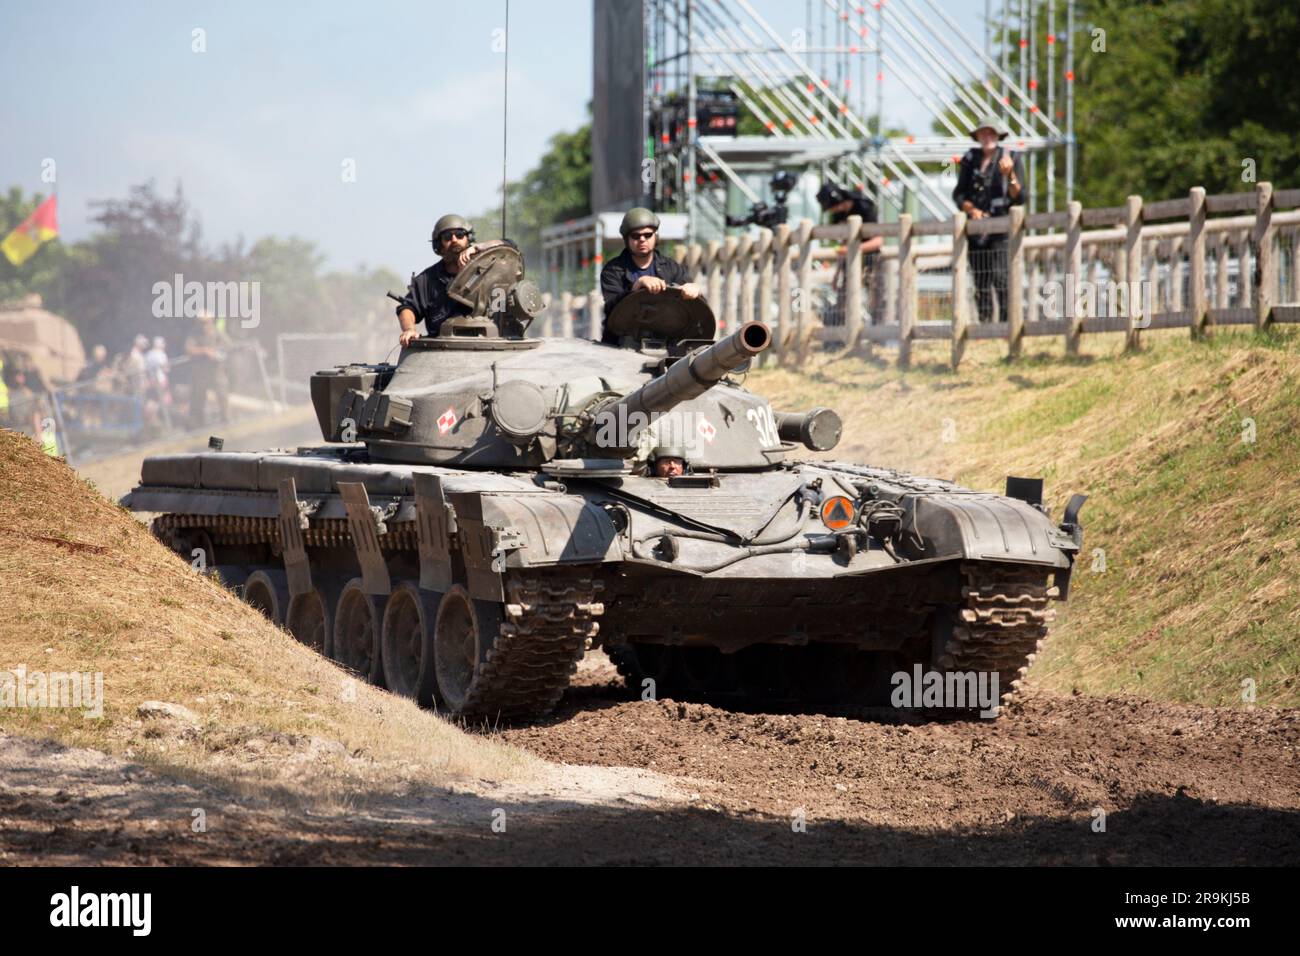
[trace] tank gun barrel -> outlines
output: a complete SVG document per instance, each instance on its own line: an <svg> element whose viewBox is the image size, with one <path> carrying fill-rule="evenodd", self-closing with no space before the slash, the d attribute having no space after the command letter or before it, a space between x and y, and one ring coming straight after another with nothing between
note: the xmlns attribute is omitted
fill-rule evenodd
<svg viewBox="0 0 1300 956"><path fill-rule="evenodd" d="M667 412L679 404L699 396L718 383L729 373L768 348L771 343L771 331L765 323L756 321L747 323L725 338L689 354L670 365L666 372L624 396L611 400L596 412L596 426L612 421L637 424L618 431L625 436L619 444L627 448L635 443L635 433L656 415Z"/></svg>
<svg viewBox="0 0 1300 956"><path fill-rule="evenodd" d="M607 408L615 412L621 405L627 414L640 411L646 414L663 413L683 402L699 396L722 380L727 374L768 348L771 343L771 331L765 323L755 321L747 323L725 338L686 356L671 365L665 373L610 404Z"/></svg>

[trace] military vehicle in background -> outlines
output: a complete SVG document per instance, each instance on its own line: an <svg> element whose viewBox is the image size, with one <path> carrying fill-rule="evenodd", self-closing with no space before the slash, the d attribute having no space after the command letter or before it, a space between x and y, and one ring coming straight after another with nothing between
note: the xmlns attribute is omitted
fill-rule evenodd
<svg viewBox="0 0 1300 956"><path fill-rule="evenodd" d="M752 321L716 343L714 318L706 303L669 292L630 294L606 319L623 346L523 336L542 301L513 248L485 250L456 276L449 293L472 310L403 350L396 364L357 364L318 372L310 385L325 444L288 451L205 453L148 457L127 506L155 514L154 532L185 558L198 557L272 620L355 673L451 714L536 717L554 708L585 650L603 647L635 691L652 678L658 696L701 694L811 706L887 703L890 674L916 666L943 671L994 671L1007 693L1046 633L1052 599L1064 599L1081 537L1077 495L1059 524L1041 506L1041 482L1012 478L1006 495L979 493L942 481L859 464L799 459L800 448L824 453L837 443L842 423L829 408L780 412L741 384L748 362L771 343L767 326ZM682 446L688 472L671 478L654 477L654 448Z"/></svg>

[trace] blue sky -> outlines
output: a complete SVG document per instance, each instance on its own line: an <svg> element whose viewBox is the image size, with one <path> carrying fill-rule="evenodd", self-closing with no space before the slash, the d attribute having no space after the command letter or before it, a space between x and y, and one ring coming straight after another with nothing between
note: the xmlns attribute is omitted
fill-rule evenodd
<svg viewBox="0 0 1300 956"><path fill-rule="evenodd" d="M208 243L275 234L316 240L333 266L386 265L404 274L428 264L427 235L435 217L448 209L475 213L496 202L500 181L502 57L493 50L493 32L503 25L504 0L454 3L398 0L293 4L278 2L92 2L0 0L0 60L7 76L0 106L0 188L50 191L40 178L42 159L56 160L62 234L73 241L90 232L88 200L124 196L128 186L153 177L168 192L178 180L198 212ZM551 135L582 124L592 92L591 0L513 0L511 11L509 168L513 177L532 167ZM805 3L754 3L781 30L803 25ZM962 0L943 4L972 34L982 39L982 0ZM886 101L887 119L927 128L909 100L891 92ZM206 30L206 53L191 51L193 29ZM343 162L355 159L356 182L342 182Z"/></svg>

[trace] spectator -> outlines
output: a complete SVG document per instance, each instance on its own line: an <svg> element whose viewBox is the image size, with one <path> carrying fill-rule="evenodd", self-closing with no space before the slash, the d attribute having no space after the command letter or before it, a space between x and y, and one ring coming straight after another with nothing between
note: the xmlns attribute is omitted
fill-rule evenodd
<svg viewBox="0 0 1300 956"><path fill-rule="evenodd" d="M148 382L146 354L149 348L149 339L143 335L137 335L134 340L132 349L126 357L124 370L126 374L129 388L138 397L143 398Z"/></svg>
<svg viewBox="0 0 1300 956"><path fill-rule="evenodd" d="M835 224L843 223L852 215L859 215L864 223L874 223L878 221L878 211L875 203L860 191L846 189L827 179L818 192L817 199L823 211L830 214L831 222ZM871 278L874 274L878 259L878 254L884 243L882 235L861 241L864 301L869 291ZM840 258L833 283L836 288L843 288L843 266L847 248L838 252Z"/></svg>
<svg viewBox="0 0 1300 956"><path fill-rule="evenodd" d="M1019 156L1004 150L1000 143L1008 135L993 116L981 121L971 134L978 144L963 155L953 196L958 208L972 220L1009 215L1009 207L1024 203L1023 169ZM971 236L968 242L968 257L973 275L979 322L992 322L993 294L997 293L999 321L1007 322L1007 234L1000 233Z"/></svg>
<svg viewBox="0 0 1300 956"><path fill-rule="evenodd" d="M104 371L109 368L107 348L102 344L98 344L93 347L91 361L84 366L77 378L77 382L91 382L97 380Z"/></svg>
<svg viewBox="0 0 1300 956"><path fill-rule="evenodd" d="M11 426L39 438L45 430L45 425L51 414L48 401L49 391L48 386L28 354L23 351L12 351L4 364Z"/></svg>
<svg viewBox="0 0 1300 956"><path fill-rule="evenodd" d="M93 347L91 360L83 367L77 378L78 387L72 394L72 401L65 407L64 416L84 429L102 426L103 421L101 397L113 391L113 369L109 360L107 348L100 343Z"/></svg>
<svg viewBox="0 0 1300 956"><path fill-rule="evenodd" d="M185 348L191 371L191 388L189 420L191 428L200 428L205 424L207 399L210 392L216 394L220 423L227 423L229 415L229 386L225 366L225 347L229 344L226 335L217 331L212 315L205 314L200 317L200 328L187 340Z"/></svg>
<svg viewBox="0 0 1300 956"><path fill-rule="evenodd" d="M152 348L145 354L146 372L150 384L155 387L162 387L166 384L170 367L169 359L166 350L166 343L164 337L158 336L153 339Z"/></svg>

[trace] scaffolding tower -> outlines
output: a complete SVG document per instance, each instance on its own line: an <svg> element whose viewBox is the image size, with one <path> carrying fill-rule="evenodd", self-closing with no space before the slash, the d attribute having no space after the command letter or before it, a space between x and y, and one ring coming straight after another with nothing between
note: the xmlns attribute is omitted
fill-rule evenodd
<svg viewBox="0 0 1300 956"><path fill-rule="evenodd" d="M645 61L642 110L646 160L654 170L646 197L657 209L687 214L689 239L718 237L725 231L729 195L761 203L752 173L812 169L873 196L881 209L904 210L909 198L921 218L948 218L952 199L938 184L933 169L955 163L971 145L969 132L983 116L998 116L1009 132L1007 146L1027 156L1031 184L1040 183L1038 159L1045 156L1043 200L1047 211L1053 211L1062 188L1066 202L1073 197L1074 161L1073 112L1074 0L1020 0L984 1L984 43L975 42L934 0L887 0L865 4L836 0L805 0L803 25L780 32L746 0L642 0ZM880 128L886 82L899 82L924 109L937 133L918 131L899 138ZM719 102L732 101L762 124L762 134L742 134L719 117ZM1057 154L1064 152L1064 182L1058 182ZM1037 211L1038 189L1029 189L1030 212ZM1060 12L1067 23L1064 35L1055 34Z"/></svg>

